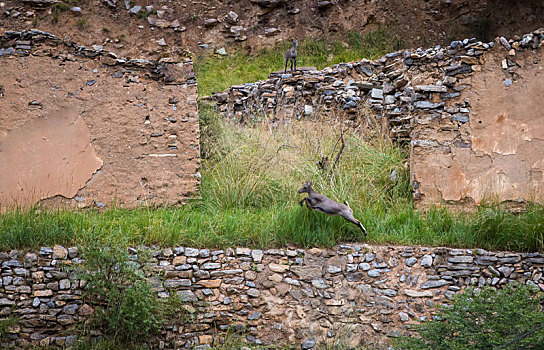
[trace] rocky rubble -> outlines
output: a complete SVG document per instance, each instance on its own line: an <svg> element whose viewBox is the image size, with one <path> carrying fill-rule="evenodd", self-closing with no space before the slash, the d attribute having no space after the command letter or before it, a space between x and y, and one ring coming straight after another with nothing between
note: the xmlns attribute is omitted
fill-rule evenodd
<svg viewBox="0 0 544 350"><path fill-rule="evenodd" d="M354 336L350 339L354 344L373 344L380 348L387 348L387 338L406 332L406 325L433 319L434 305L447 302L467 287L502 286L513 281L536 285L544 291L544 256L540 253L513 253L463 249L405 247L379 247L355 244L338 246L334 249L270 249L266 250L242 248L220 250L198 249L186 247L128 249L133 261L144 250L149 250L152 257L145 266L153 272L148 279L159 297L166 298L175 293L187 304L183 307L194 319L188 323L167 325L155 342L158 348L170 349L183 347L208 348L230 329L245 335L247 342L261 344L296 343L307 349L314 348L316 344L341 335L343 323L350 322ZM83 263L77 248L43 247L37 252L12 251L0 253L1 274L0 285L0 315L11 315L18 319L18 325L11 327L2 347L7 348L31 345L61 347L74 343L78 339L74 327L93 312L92 306L82 303L82 282L66 266Z"/></svg>
<svg viewBox="0 0 544 350"><path fill-rule="evenodd" d="M410 141L416 144L427 141L411 138L410 134L415 124L424 124L433 119L440 118L451 121L451 128L458 128L469 120L471 107L469 98L461 98L461 93L471 86L471 75L480 70L487 53L499 44L509 51L503 63L503 68L508 77L504 82L507 86L512 84L517 66L515 62L516 51L537 50L543 45L544 31L540 29L529 34L509 40L502 37L493 42L484 43L473 38L453 42L447 47L438 46L428 49L407 50L390 53L377 60L372 61L365 59L355 62L343 63L318 71L313 68L303 68L299 71L285 73L279 72L271 73L268 80L233 86L223 92L215 93L208 98L217 103L217 109L228 118L241 122L268 116L282 124L291 120L321 116L338 117L345 112L348 119L372 116L381 121L382 126L386 127L393 139Z"/></svg>
<svg viewBox="0 0 544 350"><path fill-rule="evenodd" d="M101 62L108 66L114 66L118 65L135 70L149 70L149 78L156 80L161 80L168 84L186 84L196 86L196 79L192 70L183 69L183 65L192 65L192 61L188 58L182 60L178 60L170 58L165 58L157 62L144 59L132 59L123 57L119 57L113 52L105 50L102 45L94 45L91 47L80 46L73 42L67 39L63 39L50 33L38 30L20 31L5 31L0 38L0 57L13 55L18 57L32 55L36 56L49 54L54 58L65 60L72 61L78 56L91 59L100 58ZM57 53L47 48L43 50L42 46L63 46L63 53Z"/></svg>

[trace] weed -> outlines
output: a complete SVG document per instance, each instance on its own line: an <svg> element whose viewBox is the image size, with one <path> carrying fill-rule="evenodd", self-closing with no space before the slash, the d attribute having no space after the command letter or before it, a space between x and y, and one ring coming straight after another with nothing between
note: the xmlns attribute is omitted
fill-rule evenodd
<svg viewBox="0 0 544 350"><path fill-rule="evenodd" d="M93 343L82 341L79 342L77 348L79 350L123 350L127 349L126 344L120 344L114 341L106 339L102 339L97 342ZM129 350L148 350L149 348L148 346L142 345L131 344Z"/></svg>
<svg viewBox="0 0 544 350"><path fill-rule="evenodd" d="M212 349L217 350L241 350L248 349L248 344L242 331L237 331L232 325L226 332L215 339ZM294 346L263 345L251 344L251 349L260 350L294 350L298 348Z"/></svg>
<svg viewBox="0 0 544 350"><path fill-rule="evenodd" d="M58 13L64 12L70 10L71 6L63 2L56 2L52 7L52 11Z"/></svg>
<svg viewBox="0 0 544 350"><path fill-rule="evenodd" d="M155 10L147 11L146 9L142 9L137 13L137 17L140 18L144 19L150 16L150 15L154 15L157 14L157 10Z"/></svg>
<svg viewBox="0 0 544 350"><path fill-rule="evenodd" d="M5 340L8 335L10 330L18 324L18 319L15 317L11 315L8 316L3 318L0 318L0 343L4 340Z"/></svg>
<svg viewBox="0 0 544 350"><path fill-rule="evenodd" d="M226 155L231 149L233 145L229 145L229 140L233 139L229 135L229 130L222 121L218 113L215 113L213 105L201 103L199 104L200 138L200 143L201 157L204 159L218 159Z"/></svg>
<svg viewBox="0 0 544 350"><path fill-rule="evenodd" d="M190 22L194 23L200 19L200 16L198 14L194 13L187 15L187 20Z"/></svg>
<svg viewBox="0 0 544 350"><path fill-rule="evenodd" d="M102 29L104 33L109 33L110 31L111 30L106 27L102 27L104 28Z"/></svg>
<svg viewBox="0 0 544 350"><path fill-rule="evenodd" d="M67 4L62 2L57 2L52 6L51 11L52 9L51 15L52 13L52 22L53 24L57 24L60 18L60 15L64 12L70 10L71 7Z"/></svg>
<svg viewBox="0 0 544 350"><path fill-rule="evenodd" d="M58 23L60 16L60 14L56 12L52 12L52 19L51 21L53 25L54 23L54 25Z"/></svg>
<svg viewBox="0 0 544 350"><path fill-rule="evenodd" d="M84 17L80 17L76 22L77 26L80 30L84 30L87 27L88 23L88 19Z"/></svg>

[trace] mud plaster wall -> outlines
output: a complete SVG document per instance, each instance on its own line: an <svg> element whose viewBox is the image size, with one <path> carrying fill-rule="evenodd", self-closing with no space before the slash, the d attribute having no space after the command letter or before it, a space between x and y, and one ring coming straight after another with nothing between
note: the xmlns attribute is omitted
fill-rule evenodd
<svg viewBox="0 0 544 350"><path fill-rule="evenodd" d="M471 105L467 122L454 129L447 125L441 116L428 123L416 125L413 134L415 139L427 141L413 144L411 161L413 181L417 182L419 204L425 206L442 202L450 204L461 203L478 205L484 200L496 200L514 205L522 204L526 201L542 201L544 197L544 108L544 50L507 50L500 45L481 58L482 67L465 78L469 87L460 96Z"/></svg>
<svg viewBox="0 0 544 350"><path fill-rule="evenodd" d="M43 32L13 34L9 32L2 37L0 92L0 206L31 205L40 200L55 197L54 202L75 204L80 207L109 205L113 202L123 206L132 207L142 204L174 204L196 194L199 182L199 133L196 86L191 61L162 63L123 59L100 49L86 49Z"/></svg>
<svg viewBox="0 0 544 350"><path fill-rule="evenodd" d="M227 331L233 336L241 336L249 343L284 345L303 344L302 349L311 349L317 344L343 339L355 347L359 344L372 349L387 349L391 338L410 331L407 326L430 320L436 312L435 305L447 302L467 287L493 286L500 288L513 281L534 285L544 290L544 256L540 253L513 253L478 250L414 247L381 247L362 244L350 244L328 249L272 249L266 250L239 248L214 251L184 247L153 249L143 247L128 250L132 261L138 261L139 255L152 257L137 264L148 278L158 297L165 298L176 293L183 301L189 320L166 325L159 336L150 340L154 348L176 349L193 347L205 349L222 343ZM35 252L12 251L0 253L0 316L12 315L19 323L10 328L0 347L4 349L37 346L58 348L74 343L77 338L77 327L95 311L93 301L82 298L82 282L69 267L84 262L76 247L43 247Z"/></svg>

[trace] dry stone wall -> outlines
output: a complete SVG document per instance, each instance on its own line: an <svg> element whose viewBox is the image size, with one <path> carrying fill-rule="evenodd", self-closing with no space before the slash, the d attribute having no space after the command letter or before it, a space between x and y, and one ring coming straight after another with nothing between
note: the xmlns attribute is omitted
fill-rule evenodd
<svg viewBox="0 0 544 350"><path fill-rule="evenodd" d="M146 263L149 281L159 297L166 298L175 292L187 303L184 308L192 316L189 322L167 325L159 338L154 341L156 347L168 349L187 347L205 349L222 340L227 330L235 331L243 335L249 344L299 344L305 349L312 349L316 344L344 337L354 345L361 344L378 348L387 348L390 338L407 332L407 325L432 320L436 304L448 302L453 296L468 287L494 286L499 288L513 281L536 285L544 291L544 256L540 253L516 253L463 249L352 245L339 245L334 249L275 249L263 250L243 248L219 250L197 249L184 247L128 249L133 261L143 250L150 250L152 258ZM31 345L61 347L73 344L78 338L74 327L95 311L82 301L82 281L66 267L84 262L77 248L43 247L37 252L12 251L0 253L0 316L13 315L19 323L10 328L1 348L18 348Z"/></svg>
<svg viewBox="0 0 544 350"><path fill-rule="evenodd" d="M120 57L98 45L85 47L42 31L32 30L20 32L6 31L0 38L0 64L2 71L0 80L0 208L31 205L43 200L80 207L117 205L131 207L143 204L174 204L196 195L200 181L199 168L199 129L196 82L191 59L164 59L158 62Z"/></svg>
<svg viewBox="0 0 544 350"><path fill-rule="evenodd" d="M214 94L209 98L217 103L217 109L227 117L241 122L266 116L280 123L286 123L292 120L312 117L341 118L350 121L373 116L380 121L383 133L398 141L409 141L411 146L411 178L416 206L425 207L437 204L478 206L486 198L513 203L523 203L528 200L542 201L544 180L541 160L544 156L542 145L544 113L539 106L544 95L543 62L544 29L540 29L526 35L508 40L502 37L493 42L485 43L472 39L452 42L450 46L393 52L375 61L364 60L339 64L321 71L306 69L289 74L272 73L266 81L233 86L223 92Z"/></svg>

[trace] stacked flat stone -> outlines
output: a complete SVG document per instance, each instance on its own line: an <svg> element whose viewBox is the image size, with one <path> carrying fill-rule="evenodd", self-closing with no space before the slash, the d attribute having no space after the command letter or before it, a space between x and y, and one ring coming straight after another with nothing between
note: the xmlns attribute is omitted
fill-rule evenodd
<svg viewBox="0 0 544 350"><path fill-rule="evenodd" d="M72 61L76 60L78 56L93 59L98 58L104 64L108 66L118 66L125 70L119 71L120 77L127 72L138 71L146 71L149 78L156 80L162 80L168 84L186 84L190 86L196 85L196 79L192 67L192 61L188 58L181 60L177 60L170 58L163 58L157 62L144 59L132 59L118 56L113 52L104 49L102 45L93 45L91 48L77 45L76 43L69 40L60 38L50 33L34 29L20 32L14 31L5 31L0 37L0 57L13 55L20 56L36 55L37 56L49 55L54 58ZM57 52L50 47L64 46L61 54Z"/></svg>
<svg viewBox="0 0 544 350"><path fill-rule="evenodd" d="M535 285L544 291L544 256L540 253L514 253L464 249L406 247L383 247L356 244L338 246L333 249L270 249L266 250L243 248L216 250L181 247L167 248L149 247L129 248L130 259L135 261L144 249L151 258L145 263L145 272L154 291L161 299L177 294L185 303L184 311L191 315L191 321L165 325L161 335L152 341L158 348L171 349L183 347L210 348L214 341L220 341L229 329L242 333L248 343L265 344L303 344L307 349L338 335L340 327L348 321L357 337L353 340L387 348L387 336L395 336L407 332L406 325L433 319L434 305L447 302L467 287L495 286L499 288L513 281ZM20 322L11 328L1 348L20 347L31 345L61 347L74 343L77 339L75 326L93 313L93 307L82 302L83 282L65 266L83 263L76 248L42 247L38 253L15 251L1 253L0 312L2 316L12 315Z"/></svg>
<svg viewBox="0 0 544 350"><path fill-rule="evenodd" d="M544 38L544 28L522 36L511 39L499 38L494 42L484 43L473 38L453 42L447 47L436 46L425 50L421 49L399 51L388 54L377 60L372 61L364 59L356 62L342 63L321 70L305 69L290 74L272 73L267 80L233 86L222 92L213 94L208 99L217 103L217 110L230 119L242 123L267 117L278 123L288 123L293 120L316 117L323 115L336 119L345 113L348 119L366 118L370 113L389 131L392 138L398 140L409 140L414 124L424 124L435 118L451 119L452 123L458 125L468 122L470 113L470 100L461 96L461 92L470 87L470 75L481 70L486 52L503 47L509 52L503 63L503 70L512 77L505 78L505 85L511 84L516 69L515 54L519 51L540 49Z"/></svg>

